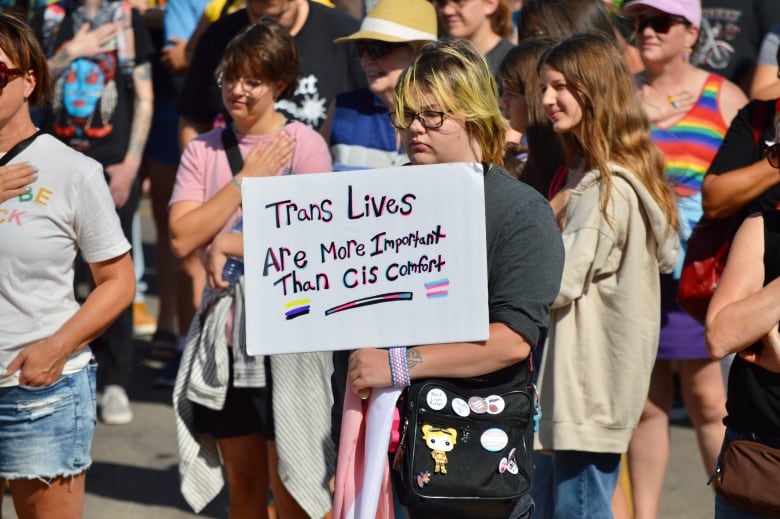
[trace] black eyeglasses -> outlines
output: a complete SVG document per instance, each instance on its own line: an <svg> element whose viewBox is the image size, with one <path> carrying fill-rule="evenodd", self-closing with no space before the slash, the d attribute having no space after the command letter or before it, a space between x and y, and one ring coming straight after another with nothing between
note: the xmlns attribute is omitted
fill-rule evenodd
<svg viewBox="0 0 780 519"><path fill-rule="evenodd" d="M660 34L664 34L668 33L672 26L678 24L683 24L688 25L689 23L684 17L673 15L662 14L648 17L639 16L632 19L634 30L638 33L642 33L647 26L651 27L654 32Z"/></svg>
<svg viewBox="0 0 780 519"><path fill-rule="evenodd" d="M0 91L7 86L8 82L22 75L22 70L17 68L13 69L9 69L5 63L0 62Z"/></svg>
<svg viewBox="0 0 780 519"><path fill-rule="evenodd" d="M362 57L363 53L368 53L369 57L373 59L378 59L386 55L396 49L401 47L408 46L408 44L403 42L388 42L377 40L359 40L354 42L355 47L358 57Z"/></svg>
<svg viewBox="0 0 780 519"><path fill-rule="evenodd" d="M423 111L418 113L405 111L401 120L397 118L395 113L390 114L391 123L396 129L403 130L408 129L416 118L425 129L435 129L440 128L443 124L446 113L438 111Z"/></svg>
<svg viewBox="0 0 780 519"><path fill-rule="evenodd" d="M774 168L780 168L780 144L774 144L765 148L766 157L770 165Z"/></svg>

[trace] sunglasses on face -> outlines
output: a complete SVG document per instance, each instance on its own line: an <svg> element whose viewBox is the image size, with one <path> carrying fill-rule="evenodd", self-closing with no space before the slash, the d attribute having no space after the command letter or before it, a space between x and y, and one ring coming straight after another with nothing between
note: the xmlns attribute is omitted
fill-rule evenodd
<svg viewBox="0 0 780 519"><path fill-rule="evenodd" d="M452 3L456 8L461 8L465 6L470 0L432 0L432 2L437 8L441 9L445 8L448 4Z"/></svg>
<svg viewBox="0 0 780 519"><path fill-rule="evenodd" d="M780 168L780 144L775 144L765 148L766 157L770 165L774 168Z"/></svg>
<svg viewBox="0 0 780 519"><path fill-rule="evenodd" d="M672 26L678 24L683 24L688 25L689 23L684 17L673 15L662 14L660 15L652 16L648 17L640 16L633 18L633 26L636 32L641 33L648 25L656 34L664 34L668 33Z"/></svg>
<svg viewBox="0 0 780 519"><path fill-rule="evenodd" d="M411 126L415 119L417 119L425 129L435 129L440 128L443 124L446 113L437 111L423 111L418 113L412 112L403 112L402 118L399 121L394 112L390 114L391 123L396 129L403 130L407 129Z"/></svg>
<svg viewBox="0 0 780 519"><path fill-rule="evenodd" d="M22 75L22 70L17 68L13 69L9 69L5 63L0 62L0 90L7 86L8 82Z"/></svg>
<svg viewBox="0 0 780 519"><path fill-rule="evenodd" d="M368 54L370 58L375 59L381 58L398 48L409 45L406 43L388 42L377 40L359 40L354 42L355 47L358 57L362 57L364 53Z"/></svg>

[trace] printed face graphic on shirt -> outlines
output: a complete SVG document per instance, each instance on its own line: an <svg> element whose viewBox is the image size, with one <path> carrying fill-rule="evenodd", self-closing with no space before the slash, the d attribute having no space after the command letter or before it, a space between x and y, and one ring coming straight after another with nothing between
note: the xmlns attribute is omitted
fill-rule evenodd
<svg viewBox="0 0 780 519"><path fill-rule="evenodd" d="M56 81L52 107L55 118L53 129L55 135L77 150L84 151L91 149L93 140L107 137L114 130L111 121L117 106L118 94L115 78L117 70L115 54L107 53L88 58L75 59Z"/></svg>
<svg viewBox="0 0 780 519"><path fill-rule="evenodd" d="M96 63L89 60L75 60L65 73L63 87L63 103L67 113L73 117L86 118L94 111L100 98L105 78L101 69Z"/></svg>

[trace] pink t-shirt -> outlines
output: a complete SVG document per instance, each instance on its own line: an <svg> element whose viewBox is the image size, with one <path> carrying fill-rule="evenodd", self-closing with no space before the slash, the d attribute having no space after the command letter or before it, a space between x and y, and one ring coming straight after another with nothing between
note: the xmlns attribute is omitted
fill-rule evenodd
<svg viewBox="0 0 780 519"><path fill-rule="evenodd" d="M177 202L190 201L205 203L229 182L233 177L221 139L222 128L216 128L193 139L182 154L169 207ZM329 172L333 170L331 157L327 143L319 133L300 122L292 121L282 129L296 140L296 146L291 161L280 169L277 175L288 174L315 173ZM258 144L267 144L275 135L245 135L236 133L241 155L245 156ZM241 214L240 209L225 223L220 232L228 232L234 225ZM198 255L205 264L205 249L199 249Z"/></svg>

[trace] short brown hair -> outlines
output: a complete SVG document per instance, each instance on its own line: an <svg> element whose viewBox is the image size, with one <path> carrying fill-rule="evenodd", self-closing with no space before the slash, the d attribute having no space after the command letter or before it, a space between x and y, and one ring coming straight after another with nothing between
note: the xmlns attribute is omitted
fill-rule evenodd
<svg viewBox="0 0 780 519"><path fill-rule="evenodd" d="M274 82L283 81L287 86L277 99L291 98L296 89L300 70L296 45L293 38L288 31L272 18L263 17L255 24L249 26L233 38L227 46L215 73L216 79L221 75L227 78L252 78Z"/></svg>
<svg viewBox="0 0 780 519"><path fill-rule="evenodd" d="M28 100L31 106L40 106L50 102L52 98L52 89L47 62L45 56L39 43L29 26L21 19L7 12L0 12L0 48L24 73L32 72L36 79L36 85Z"/></svg>

